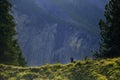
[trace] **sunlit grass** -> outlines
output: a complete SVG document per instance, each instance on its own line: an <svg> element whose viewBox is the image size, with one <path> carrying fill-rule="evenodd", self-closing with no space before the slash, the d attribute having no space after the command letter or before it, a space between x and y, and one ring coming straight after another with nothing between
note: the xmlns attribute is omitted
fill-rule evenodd
<svg viewBox="0 0 120 80"><path fill-rule="evenodd" d="M0 80L120 80L120 58L115 58L113 59L96 60L95 60L75 61L77 62L66 64L56 64L52 65L48 64L43 66L27 67L21 67L17 66L7 65L0 64Z"/></svg>

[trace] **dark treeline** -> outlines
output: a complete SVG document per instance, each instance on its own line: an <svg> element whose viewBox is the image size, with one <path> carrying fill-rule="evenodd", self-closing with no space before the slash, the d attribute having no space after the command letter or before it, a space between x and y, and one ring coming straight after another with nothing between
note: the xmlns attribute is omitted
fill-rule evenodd
<svg viewBox="0 0 120 80"><path fill-rule="evenodd" d="M26 64L26 62L23 56L18 44L17 39L14 38L14 37L16 34L15 28L15 24L13 20L13 16L9 13L11 13L11 8L12 6L8 0L0 0L0 63L3 64L17 65L21 66L25 66Z"/></svg>
<svg viewBox="0 0 120 80"><path fill-rule="evenodd" d="M96 52L95 56L94 54L95 58L110 58L119 57L120 55L120 0L110 0L109 2L105 7L105 13L104 13L106 20L100 20L99 24L101 32L101 39L102 37L100 47L98 52Z"/></svg>

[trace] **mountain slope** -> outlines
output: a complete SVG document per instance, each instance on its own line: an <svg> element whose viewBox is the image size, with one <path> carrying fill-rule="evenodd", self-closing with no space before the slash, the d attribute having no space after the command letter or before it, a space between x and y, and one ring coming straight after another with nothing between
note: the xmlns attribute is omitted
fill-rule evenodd
<svg viewBox="0 0 120 80"><path fill-rule="evenodd" d="M17 24L16 28L18 35L19 42L23 52L26 58L28 65L42 65L48 63L56 63L58 62L65 63L69 62L70 57L72 57L77 60L82 59L86 56L92 57L91 50L95 50L98 49L99 41L99 32L98 23L99 19L104 17L103 16L104 6L107 1L107 0L57 0L11 0L12 4L14 5L13 8L14 15L16 23Z"/></svg>
<svg viewBox="0 0 120 80"><path fill-rule="evenodd" d="M65 65L60 64L48 65L43 66L39 67L25 67L9 66L0 64L0 80L120 80L120 58L113 58L115 59L110 59L102 60L98 61L94 60L78 61L74 63L70 63Z"/></svg>

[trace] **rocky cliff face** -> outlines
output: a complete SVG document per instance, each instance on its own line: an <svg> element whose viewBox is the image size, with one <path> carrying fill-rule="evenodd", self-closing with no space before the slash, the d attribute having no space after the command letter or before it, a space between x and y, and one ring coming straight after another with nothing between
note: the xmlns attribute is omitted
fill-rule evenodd
<svg viewBox="0 0 120 80"><path fill-rule="evenodd" d="M11 0L12 4L14 4L13 8L14 12L15 21L17 25L16 28L18 34L18 38L20 45L28 63L28 65L42 65L48 63L56 63L60 62L61 63L65 63L70 62L70 57L72 57L77 60L78 59L82 59L86 56L92 57L90 56L93 55L89 52L98 48L99 38L99 29L98 25L99 19L104 17L103 16L104 6L107 0Z"/></svg>

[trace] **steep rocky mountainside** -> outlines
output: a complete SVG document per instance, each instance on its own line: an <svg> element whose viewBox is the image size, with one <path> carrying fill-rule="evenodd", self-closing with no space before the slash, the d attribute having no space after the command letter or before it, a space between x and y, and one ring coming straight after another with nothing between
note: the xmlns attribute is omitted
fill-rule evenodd
<svg viewBox="0 0 120 80"><path fill-rule="evenodd" d="M100 18L103 18L104 5L105 5L107 0L11 0L11 2L14 6L13 7L13 12L17 26L16 28L20 45L28 63L28 65L42 65L46 63L59 63L57 62L65 63L69 62L70 57L72 57L77 60L78 59L82 59L86 56L92 57L91 50L95 50L98 48L99 40L99 30L98 23Z"/></svg>

